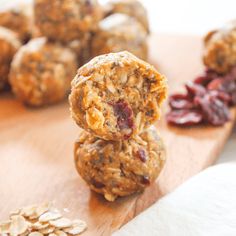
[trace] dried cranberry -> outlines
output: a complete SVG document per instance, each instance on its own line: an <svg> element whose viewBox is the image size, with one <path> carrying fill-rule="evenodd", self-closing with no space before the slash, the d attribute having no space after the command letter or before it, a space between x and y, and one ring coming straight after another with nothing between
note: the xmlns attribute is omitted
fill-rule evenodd
<svg viewBox="0 0 236 236"><path fill-rule="evenodd" d="M118 127L122 130L123 129L133 129L134 125L133 117L133 113L132 109L129 105L128 103L123 100L120 100L112 104L114 111L115 116L117 116L117 123Z"/></svg>
<svg viewBox="0 0 236 236"><path fill-rule="evenodd" d="M232 105L236 105L236 90L235 92L231 94L231 103Z"/></svg>
<svg viewBox="0 0 236 236"><path fill-rule="evenodd" d="M141 183L146 185L150 185L150 181L148 176L142 176L141 181Z"/></svg>
<svg viewBox="0 0 236 236"><path fill-rule="evenodd" d="M174 110L169 112L166 117L167 118L167 122L174 125L179 125L184 126L200 124L202 122L203 118L202 113L196 110L189 110L185 109L187 110Z"/></svg>
<svg viewBox="0 0 236 236"><path fill-rule="evenodd" d="M231 96L225 92L217 90L212 90L208 92L209 94L215 96L219 99L223 101L224 103L229 104L231 100Z"/></svg>
<svg viewBox="0 0 236 236"><path fill-rule="evenodd" d="M192 82L187 82L189 83L186 83L185 87L186 87L188 94L188 95L193 97L196 96L203 96L206 92L206 90L202 85L196 84Z"/></svg>
<svg viewBox="0 0 236 236"><path fill-rule="evenodd" d="M235 100L236 92L236 81L232 80L231 78L226 76L225 78L220 79L218 78L214 80L208 85L208 89L211 90L215 90L226 93L227 94L230 96L230 101L228 102L232 105L236 104L236 98Z"/></svg>
<svg viewBox="0 0 236 236"><path fill-rule="evenodd" d="M195 102L200 106L205 120L211 124L217 126L222 125L230 119L230 112L226 104L215 96L211 94L208 94L202 97L197 97L195 98Z"/></svg>
<svg viewBox="0 0 236 236"><path fill-rule="evenodd" d="M228 93L232 93L232 92L236 91L236 81L230 80L224 80L222 84L222 90L228 92Z"/></svg>
<svg viewBox="0 0 236 236"><path fill-rule="evenodd" d="M141 149L138 149L137 153L136 151L136 156L143 162L145 163L147 161L147 157L145 151L144 150L140 148Z"/></svg>
<svg viewBox="0 0 236 236"><path fill-rule="evenodd" d="M194 105L192 100L188 95L182 94L175 94L171 96L170 96L169 100L169 104L172 109L190 109L194 108Z"/></svg>
<svg viewBox="0 0 236 236"><path fill-rule="evenodd" d="M91 184L95 187L99 189L105 187L105 185L104 184L100 182L95 180L96 179L92 179L91 182Z"/></svg>
<svg viewBox="0 0 236 236"><path fill-rule="evenodd" d="M206 76L202 75L204 76L200 76L196 78L193 82L196 84L201 85L205 87L206 87L208 83L213 79L211 78L210 78L205 75Z"/></svg>
<svg viewBox="0 0 236 236"><path fill-rule="evenodd" d="M236 66L232 68L231 69L228 73L224 75L224 79L230 81L228 80L235 81L236 79Z"/></svg>
<svg viewBox="0 0 236 236"><path fill-rule="evenodd" d="M223 81L222 78L217 78L213 80L208 84L207 89L210 90L220 90L222 86Z"/></svg>
<svg viewBox="0 0 236 236"><path fill-rule="evenodd" d="M219 74L211 69L207 68L205 72L206 77L208 77L210 79L214 79L219 76Z"/></svg>
<svg viewBox="0 0 236 236"><path fill-rule="evenodd" d="M236 66L235 66L231 69L230 74L234 79L235 81L236 77Z"/></svg>
<svg viewBox="0 0 236 236"><path fill-rule="evenodd" d="M222 82L222 86L221 90L226 92L230 94L231 94L231 95L236 93L236 81L232 80L225 79L223 83Z"/></svg>
<svg viewBox="0 0 236 236"><path fill-rule="evenodd" d="M220 76L218 75L220 74L218 74L212 70L207 69L204 74L198 77L194 80L194 83L197 84L201 85L205 87L214 79Z"/></svg>
<svg viewBox="0 0 236 236"><path fill-rule="evenodd" d="M176 94L170 97L169 104L172 109L174 109L167 114L167 121L171 124L184 126L198 124L204 121L209 123L213 125L222 125L230 119L229 105L233 105L236 104L236 66L233 67L229 73L225 74L219 74L212 70L208 69L206 70L204 75L198 77L192 82L186 83L187 95Z"/></svg>
<svg viewBox="0 0 236 236"><path fill-rule="evenodd" d="M225 81L223 85L223 89L222 90L226 92L230 95L231 98L230 105L235 105L236 103L236 81Z"/></svg>

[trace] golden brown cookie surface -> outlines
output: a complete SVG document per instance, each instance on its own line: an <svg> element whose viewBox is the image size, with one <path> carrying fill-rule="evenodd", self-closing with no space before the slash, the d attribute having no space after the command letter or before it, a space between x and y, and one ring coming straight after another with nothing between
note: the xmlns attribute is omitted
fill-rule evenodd
<svg viewBox="0 0 236 236"><path fill-rule="evenodd" d="M147 34L145 30L141 24L135 19L131 17L124 14L113 14L103 19L99 24L98 32L97 30L94 34L94 37L92 38L91 49L93 56L99 55L112 52L118 52L126 50L132 53L136 56L144 60L147 60L148 53L147 38Z"/></svg>
<svg viewBox="0 0 236 236"><path fill-rule="evenodd" d="M74 153L75 163L77 170L83 179L87 182L91 189L99 193L103 194L106 199L113 202L118 196L125 196L142 191L148 186L155 181L164 165L165 159L165 151L163 143L155 129L150 128L132 139L124 141L106 141L95 137L85 131L84 130L75 144Z"/></svg>
<svg viewBox="0 0 236 236"><path fill-rule="evenodd" d="M75 55L72 51L57 44L48 43L46 38L38 38L30 41L20 49L13 59L10 75L10 81L14 94L26 104L33 106L39 106L51 104L60 101L65 98L70 88L70 83L76 72L77 64Z"/></svg>
<svg viewBox="0 0 236 236"><path fill-rule="evenodd" d="M204 55L203 59L206 66L211 69L219 73L227 73L230 69L231 67L236 65L236 21L235 21L228 23L225 27L215 31L208 33L206 37L205 38L205 44Z"/></svg>
<svg viewBox="0 0 236 236"><path fill-rule="evenodd" d="M140 22L148 34L149 30L149 24L148 19L147 12L144 6L137 0L112 0L110 1L109 1L106 7L106 15L110 15L116 13L123 13L135 18Z"/></svg>
<svg viewBox="0 0 236 236"><path fill-rule="evenodd" d="M20 48L21 44L16 34L12 31L3 27L0 27L0 74L0 89L1 91L8 82L8 78L10 67L13 57L19 48Z"/></svg>
<svg viewBox="0 0 236 236"><path fill-rule="evenodd" d="M90 49L91 33L86 33L82 36L84 37L81 39L74 40L65 44L64 45L68 47L75 53L77 57L78 65L81 66L89 61L90 58L91 60Z"/></svg>
<svg viewBox="0 0 236 236"><path fill-rule="evenodd" d="M102 18L102 13L99 5L97 0L49 0L36 0L34 5L35 19L36 24L39 28L42 34L53 40L58 41L67 42L83 38L83 33L88 32L97 28L98 21Z"/></svg>
<svg viewBox="0 0 236 236"><path fill-rule="evenodd" d="M79 69L77 74L72 83L72 90L70 96L70 103L72 116L78 125L91 132L95 135L107 140L126 139L140 132L151 125L160 118L160 107L166 96L167 91L166 78L157 72L154 67L131 54L124 51L125 52L107 54L96 57Z"/></svg>
<svg viewBox="0 0 236 236"><path fill-rule="evenodd" d="M6 11L0 11L0 26L6 27L6 28L10 29L16 33L17 33L22 42L26 42L31 36L33 24L32 7L31 5L23 5L25 6L4 10Z"/></svg>

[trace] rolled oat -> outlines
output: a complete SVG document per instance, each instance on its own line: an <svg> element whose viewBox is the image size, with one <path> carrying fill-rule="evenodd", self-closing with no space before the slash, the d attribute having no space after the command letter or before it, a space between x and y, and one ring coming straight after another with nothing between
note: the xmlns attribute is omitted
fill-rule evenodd
<svg viewBox="0 0 236 236"><path fill-rule="evenodd" d="M43 235L50 236L66 236L79 235L88 227L84 221L78 219L76 220L71 220L63 217L62 213L57 209L56 209L51 205L53 204L45 203L40 205L27 206L10 213L10 219L7 221L0 222L0 235L3 236L45 236Z"/></svg>

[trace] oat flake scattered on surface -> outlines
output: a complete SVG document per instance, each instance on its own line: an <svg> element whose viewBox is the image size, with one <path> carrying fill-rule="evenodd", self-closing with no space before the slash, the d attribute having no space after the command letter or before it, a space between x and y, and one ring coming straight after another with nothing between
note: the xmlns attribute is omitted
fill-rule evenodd
<svg viewBox="0 0 236 236"><path fill-rule="evenodd" d="M57 209L48 203L44 203L40 205L35 205L24 207L20 209L13 211L9 214L9 220L4 221L0 222L0 235L3 236L45 236L43 235L50 236L66 236L79 235L86 230L87 226L86 222L78 219L73 220L63 217L62 213Z"/></svg>

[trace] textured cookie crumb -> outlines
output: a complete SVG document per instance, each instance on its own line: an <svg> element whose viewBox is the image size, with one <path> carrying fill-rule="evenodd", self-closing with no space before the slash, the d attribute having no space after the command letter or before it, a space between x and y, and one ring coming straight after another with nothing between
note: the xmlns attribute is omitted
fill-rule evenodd
<svg viewBox="0 0 236 236"><path fill-rule="evenodd" d="M32 10L32 5L30 4L28 5L24 5L21 7L19 6L12 8L0 11L0 26L5 27L15 32L19 38L23 43L27 41L28 41L32 34L33 21Z"/></svg>
<svg viewBox="0 0 236 236"><path fill-rule="evenodd" d="M205 38L205 44L203 61L207 67L219 73L224 73L222 74L229 72L232 67L236 65L236 21L232 21L224 26L224 27L218 30L213 31L207 34Z"/></svg>
<svg viewBox="0 0 236 236"><path fill-rule="evenodd" d="M0 27L0 54L1 52L0 61L0 90L2 90L8 82L8 78L11 64L13 57L17 51L21 46L21 43L19 39L16 34L12 31L6 28L2 27Z"/></svg>
<svg viewBox="0 0 236 236"><path fill-rule="evenodd" d="M150 65L127 52L106 54L96 57L79 69L77 74L72 83L72 90L69 98L70 102L72 116L78 125L95 135L106 140L117 140L127 139L147 128L160 118L160 106L165 99L167 91L166 78L160 74Z"/></svg>
<svg viewBox="0 0 236 236"><path fill-rule="evenodd" d="M136 56L146 61L148 55L147 34L144 28L136 19L124 14L113 14L103 19L99 24L98 30L94 34L91 45L91 49L93 56L96 56L102 54L113 52L118 52L126 50L132 53Z"/></svg>
<svg viewBox="0 0 236 236"><path fill-rule="evenodd" d="M150 128L135 137L124 141L106 141L98 138L84 131L82 133L76 142L74 152L75 164L78 172L87 183L91 189L99 193L103 194L108 201L113 201L120 196L126 196L134 193L143 191L148 186L156 180L160 173L164 165L166 156L164 146L162 141L154 128Z"/></svg>
<svg viewBox="0 0 236 236"><path fill-rule="evenodd" d="M75 74L77 66L76 56L71 50L60 45L48 42L46 38L37 38L30 41L19 50L15 56L12 65L10 73L10 84L15 95L26 104L33 106L40 106L47 105L61 101L66 97L70 88L70 83Z"/></svg>
<svg viewBox="0 0 236 236"><path fill-rule="evenodd" d="M46 36L52 40L64 42L68 42L82 38L84 33L91 31L96 30L98 23L102 16L102 12L97 0L72 0L68 1L52 0L36 0L34 5L35 19L36 24L39 28L42 34Z"/></svg>

